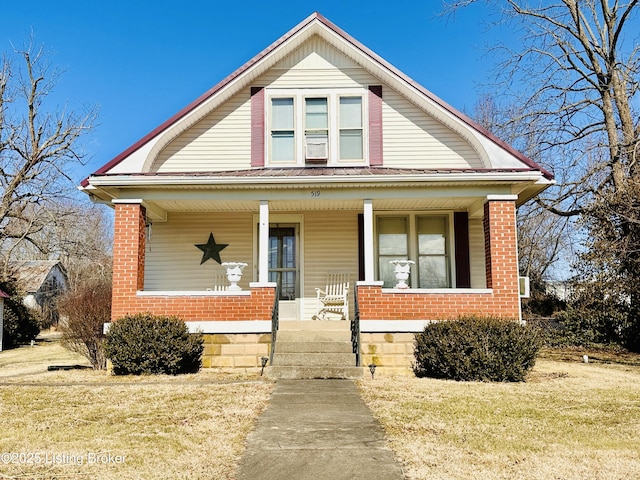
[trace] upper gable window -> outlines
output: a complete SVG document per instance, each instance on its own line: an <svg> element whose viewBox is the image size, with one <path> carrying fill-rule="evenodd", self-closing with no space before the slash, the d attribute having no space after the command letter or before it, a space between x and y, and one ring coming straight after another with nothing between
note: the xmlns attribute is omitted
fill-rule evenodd
<svg viewBox="0 0 640 480"><path fill-rule="evenodd" d="M366 163L365 141L366 131L364 119L365 95L362 89L348 91L279 91L269 92L267 118L268 148L266 153L268 165L276 166L333 165L361 165Z"/></svg>
<svg viewBox="0 0 640 480"><path fill-rule="evenodd" d="M273 98L271 111L272 115L271 120L271 146L272 160L275 162L285 162L290 163L295 161L295 136L293 98Z"/></svg>
<svg viewBox="0 0 640 480"><path fill-rule="evenodd" d="M364 158L363 151L363 131L362 108L362 97L340 97L340 111L339 120L340 124L339 137L339 158L342 160L359 160Z"/></svg>

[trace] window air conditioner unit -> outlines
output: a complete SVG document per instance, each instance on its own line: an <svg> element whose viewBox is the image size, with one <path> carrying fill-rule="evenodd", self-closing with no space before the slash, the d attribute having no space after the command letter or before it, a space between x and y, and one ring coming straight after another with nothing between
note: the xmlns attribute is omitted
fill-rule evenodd
<svg viewBox="0 0 640 480"><path fill-rule="evenodd" d="M520 298L530 298L530 286L529 277L519 277L519 294Z"/></svg>
<svg viewBox="0 0 640 480"><path fill-rule="evenodd" d="M319 162L326 161L328 157L328 142L326 138L307 138L305 146L305 157L306 161L313 162Z"/></svg>

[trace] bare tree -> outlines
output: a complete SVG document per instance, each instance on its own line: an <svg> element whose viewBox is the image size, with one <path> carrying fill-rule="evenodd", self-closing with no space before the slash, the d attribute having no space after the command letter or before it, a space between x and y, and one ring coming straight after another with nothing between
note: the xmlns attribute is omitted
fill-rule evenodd
<svg viewBox="0 0 640 480"><path fill-rule="evenodd" d="M47 98L59 78L61 72L50 68L45 50L41 47L35 47L32 38L23 48L14 50L12 57L5 56L0 61L0 248L4 261L0 269L0 278L4 278L8 271L8 262L15 249L25 242L39 249L38 233L43 231L54 217L55 206L61 199L69 196L73 190L69 170L73 165L82 163L84 156L80 143L80 138L92 128L96 118L96 111L92 109L82 114L71 112L64 108L48 109Z"/></svg>
<svg viewBox="0 0 640 480"><path fill-rule="evenodd" d="M502 21L517 24L522 40L515 49L499 44L496 49L504 54L504 62L499 65L502 92L512 96L509 103L520 106L518 114L510 120L516 124L529 126L529 132L538 140L537 149L543 162L553 168L561 185L539 201L559 215L575 215L583 213L604 189L624 190L628 178L637 176L640 144L640 126L634 104L638 98L640 67L639 29L632 21L638 18L639 0L566 0L529 2L525 0L458 0L444 2L448 13L474 3L485 3L502 12Z"/></svg>
<svg viewBox="0 0 640 480"><path fill-rule="evenodd" d="M30 237L33 243L22 242L14 251L15 255L22 259L45 260L53 258L59 260L65 268L68 278L68 287L73 290L84 283L90 282L110 281L111 277L112 258L111 253L113 228L111 211L104 205L92 204L84 200L63 199L63 201L49 202L47 213L49 217L42 229Z"/></svg>
<svg viewBox="0 0 640 480"><path fill-rule="evenodd" d="M498 67L501 91L511 99L506 103L518 106L517 114L510 119L511 124L527 126L527 132L536 139L536 159L554 170L559 186L548 190L536 201L548 210L562 216L577 217L585 233L585 253L580 271L590 286L599 281L604 298L621 298L629 308L630 331L640 332L640 178L640 119L638 109L640 78L640 30L637 23L640 13L640 0L455 0L443 2L449 14L473 3L485 3L503 14L501 19L521 34L516 49L498 44L495 51L505 53L504 60ZM635 348L640 349L640 340L636 338Z"/></svg>
<svg viewBox="0 0 640 480"><path fill-rule="evenodd" d="M64 317L62 343L67 349L79 353L88 359L95 370L104 370L106 366L106 357L104 351L104 341L103 324L110 321L111 303L111 283L102 279L90 281L77 285L66 294L59 302L59 306Z"/></svg>
<svg viewBox="0 0 640 480"><path fill-rule="evenodd" d="M557 275L557 265L568 265L575 256L573 232L573 220L568 217L556 215L536 203L528 203L518 209L518 240L520 272L531 279L532 290L538 289L537 294L545 294L545 281ZM519 125L511 119L519 117L519 107L511 105L500 105L492 95L484 95L477 102L471 115L484 127L509 143L520 143L521 148L531 158L538 160L539 154L537 147L539 141L528 126Z"/></svg>

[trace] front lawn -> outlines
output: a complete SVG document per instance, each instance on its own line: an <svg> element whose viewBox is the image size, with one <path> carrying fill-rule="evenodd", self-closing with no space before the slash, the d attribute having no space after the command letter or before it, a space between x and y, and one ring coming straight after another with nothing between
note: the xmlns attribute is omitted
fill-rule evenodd
<svg viewBox="0 0 640 480"><path fill-rule="evenodd" d="M526 383L509 384L501 383L458 382L430 379L376 377L360 382L362 396L386 430L391 447L404 465L409 479L480 479L484 480L505 479L547 480L620 479L640 478L640 364L637 357L626 357L624 364L609 363L580 363L582 355L555 355L572 361L560 361L548 352L544 358L538 360ZM615 360L608 356L606 362Z"/></svg>
<svg viewBox="0 0 640 480"><path fill-rule="evenodd" d="M54 341L0 353L0 478L86 479L234 479L235 466L243 451L245 439L259 414L266 406L273 385L255 374L225 375L209 370L194 375L118 377L90 370L48 372L46 366L54 364L83 364L82 358L69 353Z"/></svg>

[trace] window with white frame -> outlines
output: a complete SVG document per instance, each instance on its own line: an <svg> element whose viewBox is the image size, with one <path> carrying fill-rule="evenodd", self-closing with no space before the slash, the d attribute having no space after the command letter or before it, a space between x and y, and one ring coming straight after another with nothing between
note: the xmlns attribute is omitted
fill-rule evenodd
<svg viewBox="0 0 640 480"><path fill-rule="evenodd" d="M363 88L343 91L320 91L304 90L282 91L274 90L269 93L267 124L269 147L267 158L267 165L300 165L319 163L330 165L365 164L365 100Z"/></svg>
<svg viewBox="0 0 640 480"><path fill-rule="evenodd" d="M377 216L377 237L378 279L384 282L384 288L393 288L397 283L394 272L394 265L389 262L393 260L410 260L415 261L408 284L413 288L451 288L451 257L449 253L449 218L445 215L412 215Z"/></svg>
<svg viewBox="0 0 640 480"><path fill-rule="evenodd" d="M271 157L274 162L289 163L295 162L295 128L294 105L293 98L288 98L271 98Z"/></svg>

